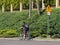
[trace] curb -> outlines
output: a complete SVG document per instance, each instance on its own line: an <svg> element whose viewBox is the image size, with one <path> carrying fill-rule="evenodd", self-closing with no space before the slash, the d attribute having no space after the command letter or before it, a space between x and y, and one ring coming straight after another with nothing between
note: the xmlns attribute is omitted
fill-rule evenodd
<svg viewBox="0 0 60 45"><path fill-rule="evenodd" d="M60 39L30 39L33 41L60 41ZM0 40L20 40L22 38L0 38Z"/></svg>
<svg viewBox="0 0 60 45"><path fill-rule="evenodd" d="M32 39L35 41L60 41L60 39Z"/></svg>
<svg viewBox="0 0 60 45"><path fill-rule="evenodd" d="M19 40L19 38L0 38L0 40Z"/></svg>

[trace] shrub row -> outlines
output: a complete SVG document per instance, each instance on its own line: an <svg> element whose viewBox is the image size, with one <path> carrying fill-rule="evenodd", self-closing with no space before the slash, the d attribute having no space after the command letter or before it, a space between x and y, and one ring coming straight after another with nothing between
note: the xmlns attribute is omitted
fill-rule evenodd
<svg viewBox="0 0 60 45"><path fill-rule="evenodd" d="M23 23L21 22L26 21L29 25L30 31L29 29L30 35L31 37L35 37L39 36L46 37L47 33L47 18L48 20L46 12L44 12L40 15L38 16L36 12L37 11L33 11L33 13L31 17L32 18L28 18L29 14L28 16L28 11L24 11L22 12L18 12L8 13L10 12L6 13L0 13L0 29L3 30L7 29L5 30L10 29L21 30L19 28L21 27ZM48 32L49 32L48 35L50 35L52 37L56 37L56 34L59 39L58 35L59 37L60 35L60 9L53 9L53 11L51 13L49 20L49 24L50 26Z"/></svg>
<svg viewBox="0 0 60 45"><path fill-rule="evenodd" d="M8 38L17 37L18 37L19 34L17 30L9 29L7 30L0 30L0 37Z"/></svg>

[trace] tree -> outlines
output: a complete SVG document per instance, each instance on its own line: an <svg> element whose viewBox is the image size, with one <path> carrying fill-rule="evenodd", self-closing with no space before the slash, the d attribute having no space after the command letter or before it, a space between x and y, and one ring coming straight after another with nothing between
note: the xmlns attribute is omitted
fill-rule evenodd
<svg viewBox="0 0 60 45"><path fill-rule="evenodd" d="M45 4L44 0L42 0L42 9L46 9L45 8L44 2Z"/></svg>
<svg viewBox="0 0 60 45"><path fill-rule="evenodd" d="M32 0L29 0L29 19L31 17L32 13Z"/></svg>
<svg viewBox="0 0 60 45"><path fill-rule="evenodd" d="M5 10L5 4L6 0L1 0L2 10L3 14Z"/></svg>
<svg viewBox="0 0 60 45"><path fill-rule="evenodd" d="M30 8L29 7L29 0L24 0L24 6L22 6L26 9Z"/></svg>
<svg viewBox="0 0 60 45"><path fill-rule="evenodd" d="M14 0L10 0L10 11L13 12L13 6Z"/></svg>
<svg viewBox="0 0 60 45"><path fill-rule="evenodd" d="M40 11L39 4L39 0L36 0L37 7L38 15L40 15Z"/></svg>
<svg viewBox="0 0 60 45"><path fill-rule="evenodd" d="M23 4L29 5L29 0L20 0L20 13L23 9Z"/></svg>
<svg viewBox="0 0 60 45"><path fill-rule="evenodd" d="M33 7L34 3L33 5L34 0L32 0L32 10L33 8Z"/></svg>
<svg viewBox="0 0 60 45"><path fill-rule="evenodd" d="M22 11L23 7L23 1L25 0L20 0L20 13Z"/></svg>
<svg viewBox="0 0 60 45"><path fill-rule="evenodd" d="M51 1L53 0L44 0L45 5L46 7L49 3L51 6L55 6L56 2L56 0Z"/></svg>

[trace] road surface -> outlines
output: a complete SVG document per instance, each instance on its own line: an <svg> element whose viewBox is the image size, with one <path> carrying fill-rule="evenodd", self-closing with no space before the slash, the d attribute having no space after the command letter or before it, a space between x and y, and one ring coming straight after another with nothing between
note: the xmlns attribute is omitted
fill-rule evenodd
<svg viewBox="0 0 60 45"><path fill-rule="evenodd" d="M60 45L60 41L39 41L27 40L10 40L0 39L0 45Z"/></svg>

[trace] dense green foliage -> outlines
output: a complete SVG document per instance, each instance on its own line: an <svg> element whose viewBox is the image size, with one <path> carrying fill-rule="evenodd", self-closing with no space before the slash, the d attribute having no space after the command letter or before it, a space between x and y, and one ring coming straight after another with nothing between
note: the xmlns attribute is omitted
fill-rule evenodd
<svg viewBox="0 0 60 45"><path fill-rule="evenodd" d="M10 28L11 30L16 30L19 31L20 30L21 31L21 29L20 29L22 27L23 21L24 21L29 24L29 28L30 28L29 32L31 37L42 36L42 37L46 37L47 34L47 15L46 12L44 12L41 14L41 16L39 16L37 15L36 11L33 11L33 14L32 15L31 18L28 18L29 13L28 13L28 10L22 12L13 12L13 13L10 13L10 12L5 12L5 13L2 13L0 12L0 30L9 30ZM51 12L50 19L49 21L51 22L49 24L50 24L50 30L48 30L50 32L48 33L51 37L56 37L56 36L59 38L60 38L60 9L53 9L53 11ZM18 34L15 34L15 35L19 35L19 32L18 32ZM10 32L10 31L7 32L12 33L13 31ZM16 33L15 31L14 33ZM10 34L8 34L9 36ZM4 31L3 32L4 32ZM7 34L7 33L6 33ZM13 35L14 35L14 34Z"/></svg>
<svg viewBox="0 0 60 45"><path fill-rule="evenodd" d="M10 38L15 37L19 36L19 34L17 30L7 29L9 30L0 30L0 37L4 37L7 38L10 37L8 38L12 37Z"/></svg>
<svg viewBox="0 0 60 45"><path fill-rule="evenodd" d="M53 0L44 0L45 5L46 7L49 3L51 6L55 6L56 2L56 0L51 1Z"/></svg>

